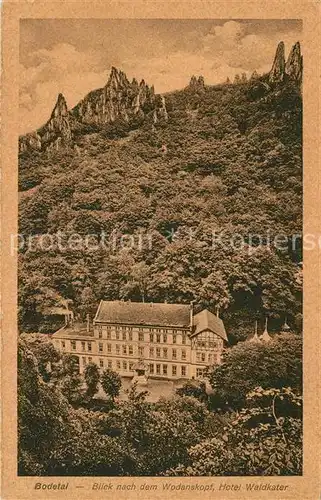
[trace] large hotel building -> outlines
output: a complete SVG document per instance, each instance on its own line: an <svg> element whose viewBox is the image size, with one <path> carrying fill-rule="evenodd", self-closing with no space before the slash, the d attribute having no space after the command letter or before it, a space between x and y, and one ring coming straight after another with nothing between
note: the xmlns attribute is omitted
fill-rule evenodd
<svg viewBox="0 0 321 500"><path fill-rule="evenodd" d="M79 363L79 369L82 374L87 363L94 362L102 369L111 368L122 376L132 376L137 374L169 379L201 377L207 365L220 363L222 351L227 337L222 319L205 309L195 314L192 305L187 305L160 303L142 303L119 301L101 301L92 324L80 325L73 321L71 317L66 320L66 325L51 336L56 347L63 352L75 355Z"/></svg>

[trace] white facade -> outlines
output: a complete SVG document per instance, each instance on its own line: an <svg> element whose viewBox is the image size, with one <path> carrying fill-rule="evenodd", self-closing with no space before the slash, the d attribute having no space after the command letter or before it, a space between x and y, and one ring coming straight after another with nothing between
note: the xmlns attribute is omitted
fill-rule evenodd
<svg viewBox="0 0 321 500"><path fill-rule="evenodd" d="M135 366L139 362L145 366L145 373L150 377L170 379L191 378L197 378L201 377L206 366L219 363L224 345L222 337L209 328L205 328L198 333L193 333L193 326L177 327L160 325L105 323L95 319L92 330L88 332L85 328L77 330L69 327L64 328L53 334L52 339L56 347L64 352L72 354L79 358L79 368L81 373L89 362L94 362L102 369L109 368L117 372L122 376L133 376L135 372Z"/></svg>

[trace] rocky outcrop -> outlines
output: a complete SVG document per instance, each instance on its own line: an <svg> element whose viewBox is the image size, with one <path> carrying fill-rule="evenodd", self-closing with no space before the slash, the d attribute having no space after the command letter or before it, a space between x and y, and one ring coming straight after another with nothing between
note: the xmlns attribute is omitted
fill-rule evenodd
<svg viewBox="0 0 321 500"><path fill-rule="evenodd" d="M297 42L292 48L289 54L285 67L285 73L290 79L295 80L300 85L302 81L303 63L303 58L301 54L300 42Z"/></svg>
<svg viewBox="0 0 321 500"><path fill-rule="evenodd" d="M50 118L46 124L35 132L19 137L19 152L22 153L29 150L35 150L60 149L62 145L65 145L71 142L72 138L71 119L70 114L68 110L66 101L63 95L59 94Z"/></svg>
<svg viewBox="0 0 321 500"><path fill-rule="evenodd" d="M93 123L101 125L115 121L118 118L129 122L131 117L141 112L145 113L149 110L153 109L155 102L155 97L154 88L147 85L143 79L139 85L135 78L130 82L124 72L120 71L113 67L108 80L106 86L102 88L89 93L72 111L73 114L78 121L89 124Z"/></svg>
<svg viewBox="0 0 321 500"><path fill-rule="evenodd" d="M205 88L205 83L204 78L203 76L199 76L198 78L194 75L193 75L190 80L189 84L187 88L193 90L200 90Z"/></svg>
<svg viewBox="0 0 321 500"><path fill-rule="evenodd" d="M273 64L271 70L269 74L269 82L272 83L281 82L284 80L285 68L285 48L284 43L282 40L278 45L275 56Z"/></svg>
<svg viewBox="0 0 321 500"><path fill-rule="evenodd" d="M107 83L104 87L91 92L72 109L68 111L66 101L63 95L59 94L56 104L47 123L36 132L20 137L19 142L19 149L20 153L30 150L38 150L55 151L73 142L74 132L81 130L84 125L102 126L120 119L129 123L137 116L142 117L150 115L154 123L161 119L167 121L168 117L165 100L163 96L155 94L154 87L149 87L143 79L139 84L135 78L130 82L125 73L112 67Z"/></svg>
<svg viewBox="0 0 321 500"><path fill-rule="evenodd" d="M274 61L271 70L269 74L269 83L279 83L287 80L291 80L300 85L302 81L303 63L303 59L301 53L300 43L298 42L292 47L290 52L286 64L285 62L284 47L284 43L281 41L278 45Z"/></svg>

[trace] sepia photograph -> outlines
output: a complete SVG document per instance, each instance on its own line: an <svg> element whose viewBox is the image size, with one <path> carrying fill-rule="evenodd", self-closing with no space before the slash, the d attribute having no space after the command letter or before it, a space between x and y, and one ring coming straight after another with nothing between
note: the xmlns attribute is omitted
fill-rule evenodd
<svg viewBox="0 0 321 500"><path fill-rule="evenodd" d="M212 19L21 19L19 47L19 133L18 166L19 215L18 233L11 236L11 253L18 256L18 476L206 476L302 476L302 327L303 323L302 154L302 100L303 72L302 21L297 19ZM96 480L97 490L104 489L102 478Z"/></svg>

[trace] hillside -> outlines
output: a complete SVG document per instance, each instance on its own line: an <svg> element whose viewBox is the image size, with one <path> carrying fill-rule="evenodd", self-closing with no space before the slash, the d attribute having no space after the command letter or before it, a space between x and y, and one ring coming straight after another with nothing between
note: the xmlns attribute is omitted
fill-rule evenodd
<svg viewBox="0 0 321 500"><path fill-rule="evenodd" d="M25 237L50 233L55 243L51 250L35 247L20 252L19 290L20 300L20 327L26 331L52 331L56 325L46 314L47 309L70 298L78 315L92 314L100 299L123 299L205 304L214 309L219 305L231 342L249 335L256 317L263 324L265 314L271 318L270 327L277 332L286 315L293 330L301 330L300 247L292 248L292 236L301 232L302 222L302 101L301 96L302 60L298 43L293 48L286 63L284 59L284 45L280 43L270 74L214 86L206 86L203 79L194 77L186 88L160 96L142 80L129 82L125 74L113 68L105 88L91 92L72 110L68 110L64 97L60 94L49 121L35 133L20 138L19 175L20 203L20 231ZM64 244L71 234L92 235L92 241L100 242L99 249L57 244L57 234L60 230ZM268 244L277 234L286 237L287 243L282 251ZM242 236L249 245L238 249ZM265 244L258 247L259 239L252 235L259 235Z"/></svg>

